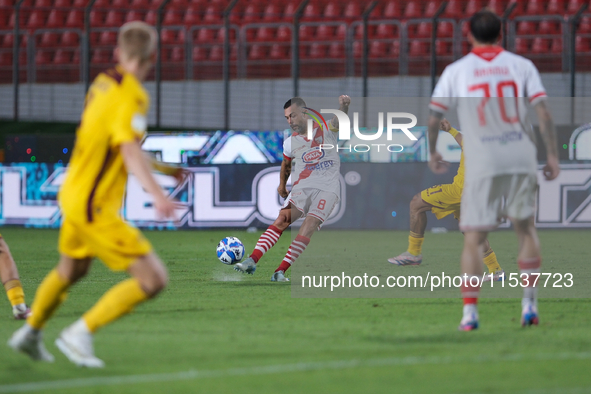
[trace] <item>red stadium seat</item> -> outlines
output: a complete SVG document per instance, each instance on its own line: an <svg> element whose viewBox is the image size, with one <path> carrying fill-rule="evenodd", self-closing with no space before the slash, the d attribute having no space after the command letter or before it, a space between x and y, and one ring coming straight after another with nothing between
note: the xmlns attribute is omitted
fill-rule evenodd
<svg viewBox="0 0 591 394"><path fill-rule="evenodd" d="M517 4L516 5L511 15L512 16L520 16L525 14L525 4L527 3L521 0L510 0L508 4L507 5L507 9L513 3Z"/></svg>
<svg viewBox="0 0 591 394"><path fill-rule="evenodd" d="M531 21L522 21L518 23L517 28L517 35L532 35L535 33L536 29L535 23Z"/></svg>
<svg viewBox="0 0 591 394"><path fill-rule="evenodd" d="M363 25L357 25L354 36L357 39L362 39L363 37ZM368 37L373 38L371 37L375 37L376 25L368 25Z"/></svg>
<svg viewBox="0 0 591 394"><path fill-rule="evenodd" d="M318 59L322 59L326 57L327 53L327 47L325 44L313 43L310 48L309 54L309 58Z"/></svg>
<svg viewBox="0 0 591 394"><path fill-rule="evenodd" d="M85 8L89 1L90 0L73 0L72 3L72 7L77 8L81 8L81 9Z"/></svg>
<svg viewBox="0 0 591 394"><path fill-rule="evenodd" d="M188 26L192 26L199 25L201 22L201 15L199 10L197 7L189 6L184 15L184 18L183 23Z"/></svg>
<svg viewBox="0 0 591 394"><path fill-rule="evenodd" d="M215 41L215 30L211 29L203 28L197 30L197 37L196 41L200 43L210 43Z"/></svg>
<svg viewBox="0 0 591 394"><path fill-rule="evenodd" d="M336 29L335 37L342 40L343 39L346 37L347 33L347 26L343 24L341 25L339 25Z"/></svg>
<svg viewBox="0 0 591 394"><path fill-rule="evenodd" d="M53 6L52 1L53 0L34 0L33 5L34 8L49 8Z"/></svg>
<svg viewBox="0 0 591 394"><path fill-rule="evenodd" d="M336 19L340 17L341 15L341 8L338 2L336 2L332 1L327 4L324 10L323 17L329 19Z"/></svg>
<svg viewBox="0 0 591 394"><path fill-rule="evenodd" d="M428 18L434 16L440 5L440 2L436 0L430 0L425 7L425 9L424 16Z"/></svg>
<svg viewBox="0 0 591 394"><path fill-rule="evenodd" d="M218 28L216 38L218 42L224 42L225 36L225 28L223 27L219 29ZM236 32L234 29L230 29L230 41L233 42L236 40ZM271 32L273 35L273 30L271 27L272 32ZM271 36L270 41L272 38ZM270 28L265 28L268 29Z"/></svg>
<svg viewBox="0 0 591 394"><path fill-rule="evenodd" d="M557 34L559 31L559 27L557 23L552 21L544 20L545 21L541 21L538 27L538 33L541 34L546 34L550 35Z"/></svg>
<svg viewBox="0 0 591 394"><path fill-rule="evenodd" d="M127 12L125 16L125 22L138 21L144 21L145 17L144 12L136 10L132 10L128 12Z"/></svg>
<svg viewBox="0 0 591 394"><path fill-rule="evenodd" d="M108 46L112 46L116 44L117 42L117 32L115 31L104 31L100 34L99 41L99 45Z"/></svg>
<svg viewBox="0 0 591 394"><path fill-rule="evenodd" d="M27 22L26 27L29 29L36 29L44 27L45 23L45 18L43 12L39 10L33 10L30 15Z"/></svg>
<svg viewBox="0 0 591 394"><path fill-rule="evenodd" d="M72 63L75 64L79 64L80 62L80 51L78 50L74 50L72 59Z"/></svg>
<svg viewBox="0 0 591 394"><path fill-rule="evenodd" d="M104 25L104 20L105 16L103 12L102 11L92 10L90 13L90 25L94 27L100 27Z"/></svg>
<svg viewBox="0 0 591 394"><path fill-rule="evenodd" d="M184 62L185 60L184 48L180 46L176 46L174 47L173 47L170 53L170 57L169 58L171 62L180 63Z"/></svg>
<svg viewBox="0 0 591 394"><path fill-rule="evenodd" d="M552 41L552 45L550 51L557 54L563 52L562 40L560 39L553 39Z"/></svg>
<svg viewBox="0 0 591 394"><path fill-rule="evenodd" d="M576 13L585 2L584 0L570 0L568 3L566 11L568 12L566 13L572 14ZM589 12L589 9L586 11Z"/></svg>
<svg viewBox="0 0 591 394"><path fill-rule="evenodd" d="M545 12L544 1L546 0L529 0L527 3L526 13L530 15L543 15Z"/></svg>
<svg viewBox="0 0 591 394"><path fill-rule="evenodd" d="M549 14L554 14L561 15L565 13L565 0L549 0L547 7L546 13Z"/></svg>
<svg viewBox="0 0 591 394"><path fill-rule="evenodd" d="M53 9L49 14L48 19L47 17L46 27L51 28L63 28L65 20L65 18L64 11L55 9Z"/></svg>
<svg viewBox="0 0 591 394"><path fill-rule="evenodd" d="M306 25L300 25L299 30L299 34L300 40L305 41L309 41L314 39L314 29L312 26Z"/></svg>
<svg viewBox="0 0 591 394"><path fill-rule="evenodd" d="M320 12L316 3L312 1L313 2L309 2L306 6L304 10L303 17L304 19L311 20L319 19L321 16Z"/></svg>
<svg viewBox="0 0 591 394"><path fill-rule="evenodd" d="M278 44L273 44L270 50L269 54L269 58L276 60L287 59L288 57L288 47Z"/></svg>
<svg viewBox="0 0 591 394"><path fill-rule="evenodd" d="M429 53L429 49L428 44L427 42L418 41L414 40L416 41L412 41L410 47L409 51L409 55L412 57L425 56Z"/></svg>
<svg viewBox="0 0 591 394"><path fill-rule="evenodd" d="M346 6L344 11L344 15L346 18L357 19L361 16L362 12L363 12L360 5L357 1L350 1Z"/></svg>
<svg viewBox="0 0 591 394"><path fill-rule="evenodd" d="M155 10L149 10L146 14L144 18L144 21L149 24L152 25L156 25L157 19L157 14Z"/></svg>
<svg viewBox="0 0 591 394"><path fill-rule="evenodd" d="M398 41L394 41L392 45L390 46L389 51L389 57L399 57L400 53L400 42Z"/></svg>
<svg viewBox="0 0 591 394"><path fill-rule="evenodd" d="M330 44L328 51L328 56L331 58L345 58L345 54L344 43L334 42Z"/></svg>
<svg viewBox="0 0 591 394"><path fill-rule="evenodd" d="M460 0L450 0L443 14L444 17L451 18L460 18L464 16L463 14L462 5L463 2Z"/></svg>
<svg viewBox="0 0 591 394"><path fill-rule="evenodd" d="M54 47L58 45L59 37L58 33L52 32L44 32L39 38L39 40L37 44L38 47Z"/></svg>
<svg viewBox="0 0 591 394"><path fill-rule="evenodd" d="M95 10L99 9L105 12L110 9L110 0L96 0L93 6L94 11Z"/></svg>
<svg viewBox="0 0 591 394"><path fill-rule="evenodd" d="M53 60L54 65L55 64L70 64L72 60L72 57L73 53L69 50L58 49L55 53Z"/></svg>
<svg viewBox="0 0 591 394"><path fill-rule="evenodd" d="M438 40L436 42L436 52L437 56L448 56L452 55L452 47L451 42L450 42Z"/></svg>
<svg viewBox="0 0 591 394"><path fill-rule="evenodd" d="M137 9L146 10L150 8L150 4L148 0L132 0L130 3L130 8L135 9ZM169 2L172 3L172 2L173 1Z"/></svg>
<svg viewBox="0 0 591 394"><path fill-rule="evenodd" d="M392 38L397 37L397 33L396 35L397 30L394 25L382 23L377 26L376 31L376 37L381 38Z"/></svg>
<svg viewBox="0 0 591 394"><path fill-rule="evenodd" d="M482 9L483 5L481 0L468 0L464 13L465 16L471 16Z"/></svg>
<svg viewBox="0 0 591 394"><path fill-rule="evenodd" d="M79 41L80 41L79 35L75 32L69 31L62 33L60 45L64 47L75 47L79 45Z"/></svg>
<svg viewBox="0 0 591 394"><path fill-rule="evenodd" d="M221 22L221 12L218 6L214 4L210 4L206 9L204 14L203 21L209 24L216 24ZM211 57L211 52L210 55Z"/></svg>
<svg viewBox="0 0 591 394"><path fill-rule="evenodd" d="M495 13L500 16L502 16L506 8L506 1L504 0L490 0L488 4L487 3L487 8L491 10Z"/></svg>
<svg viewBox="0 0 591 394"><path fill-rule="evenodd" d="M386 42L382 41L372 41L370 45L369 52L369 57L372 58L382 58L386 57L387 47Z"/></svg>
<svg viewBox="0 0 591 394"><path fill-rule="evenodd" d="M370 19L382 19L384 14L384 9L383 4L382 2L378 2L378 3L374 8L370 14Z"/></svg>
<svg viewBox="0 0 591 394"><path fill-rule="evenodd" d="M129 4L130 5L128 0L112 0L111 5L112 8L122 9L126 9L129 8Z"/></svg>
<svg viewBox="0 0 591 394"><path fill-rule="evenodd" d="M218 45L211 48L209 55L209 60L212 61L222 61L223 59L223 47Z"/></svg>
<svg viewBox="0 0 591 394"><path fill-rule="evenodd" d="M362 56L363 50L363 43L360 41L354 41L352 47L353 57L358 58L359 58Z"/></svg>
<svg viewBox="0 0 591 394"><path fill-rule="evenodd" d="M82 10L72 9L68 14L66 20L65 26L74 28L83 26L84 16L83 12Z"/></svg>
<svg viewBox="0 0 591 394"><path fill-rule="evenodd" d="M274 3L269 3L265 8L264 10L263 19L265 22L275 22L280 20L282 15L281 11L278 4Z"/></svg>
<svg viewBox="0 0 591 394"><path fill-rule="evenodd" d="M53 51L45 50L37 50L35 56L35 63L39 65L43 65L50 64L52 61L52 55Z"/></svg>
<svg viewBox="0 0 591 394"><path fill-rule="evenodd" d="M325 25L321 25L317 28L316 35L316 39L321 40L330 40L334 38L334 33L335 29L334 26Z"/></svg>
<svg viewBox="0 0 591 394"><path fill-rule="evenodd" d="M182 23L182 13L180 10L168 9L165 13L162 21L163 25L181 25Z"/></svg>
<svg viewBox="0 0 591 394"><path fill-rule="evenodd" d="M439 22L437 31L437 35L440 37L453 37L454 33L454 25L450 22L445 21L443 22Z"/></svg>
<svg viewBox="0 0 591 394"><path fill-rule="evenodd" d="M255 23L259 22L262 18L262 13L258 5L256 4L250 3L245 9L243 13L242 23Z"/></svg>
<svg viewBox="0 0 591 394"><path fill-rule="evenodd" d="M529 52L529 39L523 38L518 36L515 40L515 52L521 54L523 54Z"/></svg>
<svg viewBox="0 0 591 394"><path fill-rule="evenodd" d="M93 49L92 52L91 59L91 63L100 64L110 63L112 58L111 51L106 49Z"/></svg>
<svg viewBox="0 0 591 394"><path fill-rule="evenodd" d="M283 15L283 19L287 21L292 21L296 10L299 4L300 3L296 1L292 1L286 5Z"/></svg>
<svg viewBox="0 0 591 394"><path fill-rule="evenodd" d="M431 37L432 31L432 24L429 22L422 22L417 26L416 36L422 38L427 38Z"/></svg>
<svg viewBox="0 0 591 394"><path fill-rule="evenodd" d="M178 10L182 10L187 8L188 4L187 0L171 0L168 5L168 7ZM199 6L199 3L193 2L191 2L191 6L195 6L195 5ZM158 1L156 1L157 4L161 3ZM139 0L134 0L137 1Z"/></svg>
<svg viewBox="0 0 591 394"><path fill-rule="evenodd" d="M404 18L409 19L417 18L421 18L422 14L421 6L419 2L416 0L410 0L406 5L404 12Z"/></svg>
<svg viewBox="0 0 591 394"><path fill-rule="evenodd" d="M194 47L192 51L192 60L196 62L204 61L208 59L209 55L206 48L202 47Z"/></svg>
<svg viewBox="0 0 591 394"><path fill-rule="evenodd" d="M12 64L12 53L7 51L3 51L5 52L0 52L0 66L11 66Z"/></svg>
<svg viewBox="0 0 591 394"><path fill-rule="evenodd" d="M586 34L591 33L591 18L589 17L583 17L580 22L579 29L578 27L578 32L582 34Z"/></svg>
<svg viewBox="0 0 591 394"><path fill-rule="evenodd" d="M400 4L397 0L390 0L384 7L383 16L384 18L391 19L395 19L400 18L402 14Z"/></svg>
<svg viewBox="0 0 591 394"><path fill-rule="evenodd" d="M291 29L287 26L280 26L277 31L277 35L276 37L277 41L290 41L291 39Z"/></svg>
<svg viewBox="0 0 591 394"><path fill-rule="evenodd" d="M534 39L532 46L531 52L535 54L546 54L549 52L550 48L550 39L542 38L538 37Z"/></svg>
<svg viewBox="0 0 591 394"><path fill-rule="evenodd" d="M168 45L171 44L176 44L177 42L177 32L176 30L168 29L162 29L161 36L161 42Z"/></svg>
<svg viewBox="0 0 591 394"><path fill-rule="evenodd" d="M578 53L586 53L591 52L591 41L588 37L577 36L576 39L575 47L575 51Z"/></svg>

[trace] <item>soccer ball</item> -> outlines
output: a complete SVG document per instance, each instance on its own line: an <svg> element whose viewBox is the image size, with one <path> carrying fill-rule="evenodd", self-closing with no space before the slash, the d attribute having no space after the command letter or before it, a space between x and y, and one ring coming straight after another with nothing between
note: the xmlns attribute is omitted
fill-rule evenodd
<svg viewBox="0 0 591 394"><path fill-rule="evenodd" d="M219 242L216 250L218 259L223 263L228 265L232 265L237 263L243 258L245 251L244 245L242 243L238 238L234 237L226 237Z"/></svg>

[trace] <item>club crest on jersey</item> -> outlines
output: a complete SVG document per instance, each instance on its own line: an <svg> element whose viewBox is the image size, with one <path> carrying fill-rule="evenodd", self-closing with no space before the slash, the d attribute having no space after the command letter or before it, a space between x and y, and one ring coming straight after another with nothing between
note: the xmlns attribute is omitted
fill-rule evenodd
<svg viewBox="0 0 591 394"><path fill-rule="evenodd" d="M306 152L302 155L302 161L307 164L313 163L317 162L325 156L325 152L326 151L322 150L315 149L310 151Z"/></svg>

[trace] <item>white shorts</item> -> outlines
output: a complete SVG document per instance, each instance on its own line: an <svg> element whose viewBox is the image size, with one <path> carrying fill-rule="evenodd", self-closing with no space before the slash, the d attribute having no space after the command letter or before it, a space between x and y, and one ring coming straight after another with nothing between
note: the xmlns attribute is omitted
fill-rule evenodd
<svg viewBox="0 0 591 394"><path fill-rule="evenodd" d="M461 205L460 231L487 231L494 230L501 222L504 217L516 220L522 220L532 217L535 212L535 197L537 189L537 174L507 174L484 178L469 182L465 182L462 196Z"/></svg>
<svg viewBox="0 0 591 394"><path fill-rule="evenodd" d="M310 215L318 219L322 222L326 221L337 204L340 198L334 193L320 190L320 189L305 188L292 191L285 200L282 209L288 208L290 205L294 208L302 212L304 216Z"/></svg>

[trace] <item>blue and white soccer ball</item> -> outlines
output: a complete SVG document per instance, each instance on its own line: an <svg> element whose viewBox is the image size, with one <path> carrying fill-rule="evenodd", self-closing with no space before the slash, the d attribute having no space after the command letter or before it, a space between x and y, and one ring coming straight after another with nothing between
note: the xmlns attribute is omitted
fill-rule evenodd
<svg viewBox="0 0 591 394"><path fill-rule="evenodd" d="M216 250L218 259L223 263L228 265L232 265L237 263L242 260L245 253L245 249L243 244L238 238L234 237L226 237L221 240L218 245Z"/></svg>

